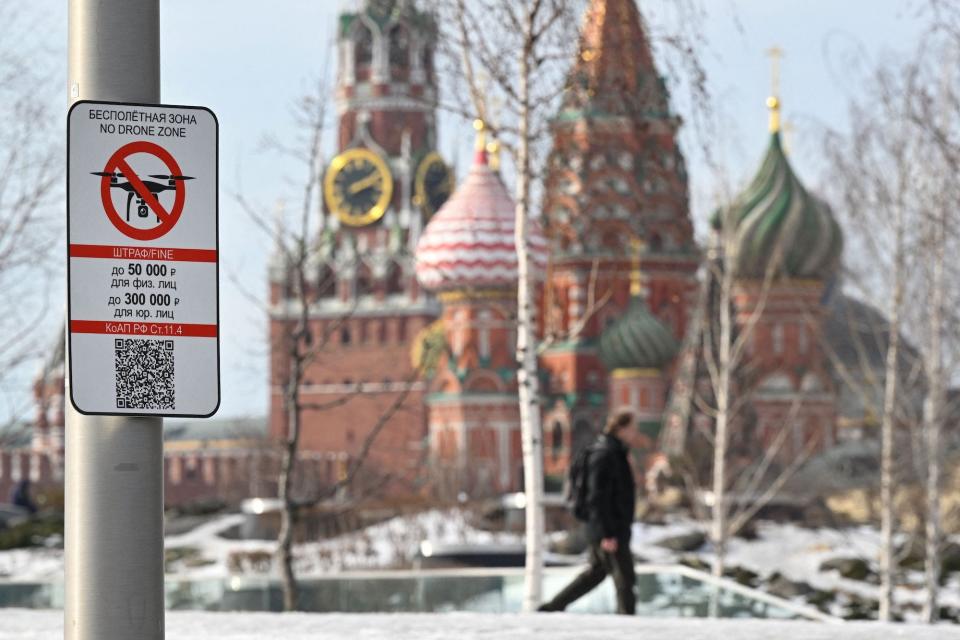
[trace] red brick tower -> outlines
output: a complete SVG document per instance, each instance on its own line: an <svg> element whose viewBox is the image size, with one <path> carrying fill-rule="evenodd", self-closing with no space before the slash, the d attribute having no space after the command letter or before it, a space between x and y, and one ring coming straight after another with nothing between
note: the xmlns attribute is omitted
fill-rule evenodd
<svg viewBox="0 0 960 640"><path fill-rule="evenodd" d="M645 305L679 340L683 337L700 257L689 218L686 165L675 138L681 121L670 112L668 91L656 68L644 25L634 0L591 0L585 20L578 54L554 129L554 148L550 160L544 209L553 258L543 314L546 336L552 345L542 358L543 369L549 374L549 402L545 421L546 449L556 452L558 470L572 451L590 438L606 411L607 373L597 354L597 340L605 327L627 311L629 303L630 241L641 238L647 246L641 265L649 286Z"/></svg>
<svg viewBox="0 0 960 640"><path fill-rule="evenodd" d="M417 249L417 274L423 286L437 293L443 306L441 348L428 398L430 449L436 485L442 493L453 494L463 491L474 497L518 490L522 476L520 422L514 350L516 346L517 260L514 235L516 207L499 175L489 165L481 131L474 164L466 180L429 223ZM538 224L530 230L535 263L542 269L546 263L546 241Z"/></svg>
<svg viewBox="0 0 960 640"><path fill-rule="evenodd" d="M408 348L414 336L437 318L440 306L420 289L413 270L413 252L426 219L447 199L453 178L436 151L435 114L437 95L433 59L437 27L431 14L419 10L412 0L366 0L356 12L343 14L339 19L337 105L339 114L338 153L324 174L324 214L310 272L310 320L315 336L328 342L305 375L304 403L320 406L333 404L348 395L352 398L338 407L304 411L303 449L349 455L357 454L370 430L404 392L408 394L400 410L396 411L373 446L368 472L396 481L392 486L412 488L421 472L426 440L423 382L415 379ZM294 320L299 304L289 299L288 275L279 256L271 266L271 434L281 438L287 430L280 392L288 367L281 348L285 324Z"/></svg>

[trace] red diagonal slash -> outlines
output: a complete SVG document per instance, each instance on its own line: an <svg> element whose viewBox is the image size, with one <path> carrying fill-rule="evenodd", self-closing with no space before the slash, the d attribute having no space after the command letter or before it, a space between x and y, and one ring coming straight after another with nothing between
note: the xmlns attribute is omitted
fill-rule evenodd
<svg viewBox="0 0 960 640"><path fill-rule="evenodd" d="M111 192L111 177L107 174L101 178L101 195L105 213L115 227L126 236L141 241L154 240L164 236L173 229L184 209L185 197L185 189L181 181L176 183L172 208L168 212L132 168L127 160L130 155L139 153L151 155L164 163L169 174L177 176L182 175L181 168L174 158L166 149L152 142L140 140L125 144L108 159L103 172L109 174L119 171L131 186L132 190L158 218L158 225L152 228L141 228L129 224L117 210L114 204Z"/></svg>
<svg viewBox="0 0 960 640"><path fill-rule="evenodd" d="M129 182L140 197L161 220L161 222L165 221L171 216L154 195L136 174L124 158L117 162L117 168Z"/></svg>

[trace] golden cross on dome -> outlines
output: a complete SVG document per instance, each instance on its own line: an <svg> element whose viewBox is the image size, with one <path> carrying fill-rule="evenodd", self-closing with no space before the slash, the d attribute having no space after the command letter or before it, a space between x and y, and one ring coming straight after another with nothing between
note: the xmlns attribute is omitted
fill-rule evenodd
<svg viewBox="0 0 960 640"><path fill-rule="evenodd" d="M478 118L473 121L473 126L476 132L475 149L477 151L486 151L486 124L482 119Z"/></svg>
<svg viewBox="0 0 960 640"><path fill-rule="evenodd" d="M644 294L641 267L641 257L645 250L646 243L638 237L634 237L631 241L632 257L632 261L630 277L630 293L632 297L637 297Z"/></svg>
<svg viewBox="0 0 960 640"><path fill-rule="evenodd" d="M775 134L781 130L780 113L781 106L780 99L781 61L785 54L784 50L778 46L774 46L766 51L767 56L771 59L772 72L771 83L771 94L767 100L767 105L770 110L770 131Z"/></svg>

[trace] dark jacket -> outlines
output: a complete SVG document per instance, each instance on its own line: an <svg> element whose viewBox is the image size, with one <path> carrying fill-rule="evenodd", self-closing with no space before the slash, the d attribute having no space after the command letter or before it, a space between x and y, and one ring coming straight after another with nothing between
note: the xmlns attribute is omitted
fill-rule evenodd
<svg viewBox="0 0 960 640"><path fill-rule="evenodd" d="M603 434L592 447L587 468L587 502L589 513L587 524L587 536L590 542L595 544L606 538L615 538L624 543L630 539L636 504L636 491L634 478L628 458L628 448L621 440L609 434Z"/></svg>
<svg viewBox="0 0 960 640"><path fill-rule="evenodd" d="M23 479L16 485L11 492L10 500L13 505L23 508L31 514L35 513L37 509L30 496L30 483L28 479Z"/></svg>

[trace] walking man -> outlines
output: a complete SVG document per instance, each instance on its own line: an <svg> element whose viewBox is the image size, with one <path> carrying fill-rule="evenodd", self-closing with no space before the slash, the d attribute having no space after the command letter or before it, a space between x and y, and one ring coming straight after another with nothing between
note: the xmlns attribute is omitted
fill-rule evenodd
<svg viewBox="0 0 960 640"><path fill-rule="evenodd" d="M635 614L635 573L630 541L636 501L636 490L633 474L628 457L630 439L634 432L634 414L624 410L610 418L597 442L591 446L586 461L585 478L585 512L587 538L589 542L589 567L550 601L540 607L540 611L561 611L600 584L607 576L612 574L617 592L618 614Z"/></svg>

